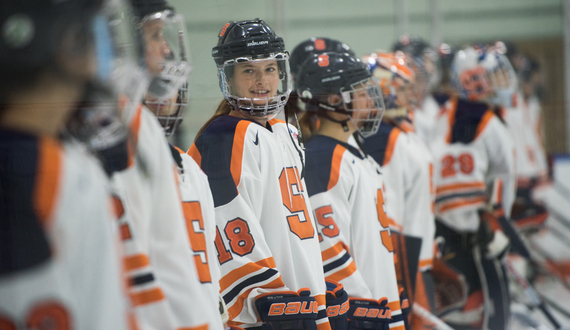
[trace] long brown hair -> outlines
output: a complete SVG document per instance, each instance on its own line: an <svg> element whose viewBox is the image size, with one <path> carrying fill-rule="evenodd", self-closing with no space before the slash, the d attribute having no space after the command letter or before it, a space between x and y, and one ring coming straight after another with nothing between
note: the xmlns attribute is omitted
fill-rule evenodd
<svg viewBox="0 0 570 330"><path fill-rule="evenodd" d="M194 141L198 140L197 139L206 129L214 120L222 116L229 115L233 108L225 99L223 99L218 106L213 116L201 127L196 136Z"/></svg>
<svg viewBox="0 0 570 330"><path fill-rule="evenodd" d="M308 111L303 111L298 118L298 124L301 130L301 133L303 137L304 142L309 141L312 136L315 135L320 125L320 118L319 114L314 112Z"/></svg>

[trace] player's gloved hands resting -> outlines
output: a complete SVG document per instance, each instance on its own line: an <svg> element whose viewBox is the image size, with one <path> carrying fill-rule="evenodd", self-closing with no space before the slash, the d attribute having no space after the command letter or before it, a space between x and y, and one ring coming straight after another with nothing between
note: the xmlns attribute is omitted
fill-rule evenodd
<svg viewBox="0 0 570 330"><path fill-rule="evenodd" d="M326 295L327 316L332 330L346 330L348 326L347 313L349 309L348 295L344 289L342 284L331 280L327 280L326 283L327 288Z"/></svg>
<svg viewBox="0 0 570 330"><path fill-rule="evenodd" d="M410 305L408 297L404 289L400 287L400 302L402 315L404 322L405 328L409 330L409 325L410 321L409 316L410 318Z"/></svg>
<svg viewBox="0 0 570 330"><path fill-rule="evenodd" d="M378 301L372 299L354 298L349 298L349 302L348 323L349 321L348 329L388 330L391 319L391 311L387 304L387 299L383 298Z"/></svg>
<svg viewBox="0 0 570 330"><path fill-rule="evenodd" d="M310 296L310 290L304 287L297 292L293 291L288 291L272 292L261 295L256 298L255 305L263 323L262 330L277 330L300 329L317 330L316 322L318 310L318 305L315 299Z"/></svg>

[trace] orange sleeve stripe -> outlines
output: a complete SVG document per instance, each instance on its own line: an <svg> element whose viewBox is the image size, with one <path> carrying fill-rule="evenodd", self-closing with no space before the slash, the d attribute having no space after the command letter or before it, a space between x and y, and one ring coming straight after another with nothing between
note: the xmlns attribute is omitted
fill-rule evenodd
<svg viewBox="0 0 570 330"><path fill-rule="evenodd" d="M317 330L331 330L331 327L329 322L324 322L322 323L318 323L317 326ZM318 319L317 322L319 321Z"/></svg>
<svg viewBox="0 0 570 330"><path fill-rule="evenodd" d="M131 312L130 311L127 315L128 329L131 330L139 330L139 328L137 320L135 315Z"/></svg>
<svg viewBox="0 0 570 330"><path fill-rule="evenodd" d="M418 264L418 267L421 268L428 267L432 267L433 265L433 259L431 258L428 259L420 260Z"/></svg>
<svg viewBox="0 0 570 330"><path fill-rule="evenodd" d="M468 189L477 188L481 188L485 189L485 183L480 181L472 181L474 182L469 182L453 184L438 186L436 189L436 194L439 194L451 191Z"/></svg>
<svg viewBox="0 0 570 330"><path fill-rule="evenodd" d="M247 299L252 290L258 288L284 288L284 284L280 276L279 278L265 285L252 287L246 290L241 294L238 297L234 304L228 307L228 313L231 317L235 315L239 315L242 310L244 305L245 299Z"/></svg>
<svg viewBox="0 0 570 330"><path fill-rule="evenodd" d="M339 177L340 173L340 168L342 160L343 155L346 150L347 149L340 145L337 145L334 150L332 159L331 164L331 169L327 190L329 190L335 186L338 182Z"/></svg>
<svg viewBox="0 0 570 330"><path fill-rule="evenodd" d="M326 277L328 279L339 282L348 277L352 275L357 269L357 268L354 261L352 261L348 266L337 272L333 273L333 274Z"/></svg>
<svg viewBox="0 0 570 330"><path fill-rule="evenodd" d="M197 164L201 167L201 155L197 148L195 144L192 144L187 152L188 155L192 157Z"/></svg>
<svg viewBox="0 0 570 330"><path fill-rule="evenodd" d="M458 97L456 96L452 96L450 100L451 101L451 105L449 110L448 124L449 126L448 131L449 129L448 135L446 139L447 143L451 143L451 139L452 135L453 127L455 123L455 116L457 107Z"/></svg>
<svg viewBox="0 0 570 330"><path fill-rule="evenodd" d="M231 160L231 171L234 181L236 188L240 182L241 176L242 161L244 146L244 141L247 129L251 122L246 120L241 120L237 125L235 132L232 149Z"/></svg>
<svg viewBox="0 0 570 330"><path fill-rule="evenodd" d="M491 110L487 110L485 114L483 116L480 122L477 127L475 138L476 139L483 131L487 125L488 123L495 115Z"/></svg>
<svg viewBox="0 0 570 330"><path fill-rule="evenodd" d="M183 154L186 153L179 148L175 146L172 146L181 154Z"/></svg>
<svg viewBox="0 0 570 330"><path fill-rule="evenodd" d="M438 212L441 213L457 208L486 202L486 198L484 197L475 197L471 199L464 199L438 207Z"/></svg>
<svg viewBox="0 0 570 330"><path fill-rule="evenodd" d="M154 288L149 290L148 290L130 294L131 300L134 306L138 306L155 302L162 300L165 298L164 294L160 288Z"/></svg>
<svg viewBox="0 0 570 330"><path fill-rule="evenodd" d="M342 242L338 242L333 246L321 252L323 262L337 255L342 251L344 250L349 251L347 246Z"/></svg>
<svg viewBox="0 0 570 330"><path fill-rule="evenodd" d="M390 133L387 144L384 159L383 165L387 165L389 163L394 152L396 142L398 137L402 130L394 128Z"/></svg>
<svg viewBox="0 0 570 330"><path fill-rule="evenodd" d="M124 258L124 262L126 271L131 271L135 269L137 269L151 265L147 256L143 254L134 255L134 256L126 257Z"/></svg>
<svg viewBox="0 0 570 330"><path fill-rule="evenodd" d="M392 327L392 324L390 324L390 330L406 330L405 327L405 325L399 325Z"/></svg>
<svg viewBox="0 0 570 330"><path fill-rule="evenodd" d="M314 296L313 296L317 302L318 306L326 306L326 296L324 295L316 295Z"/></svg>
<svg viewBox="0 0 570 330"><path fill-rule="evenodd" d="M401 308L400 301L398 300L395 301L389 302L388 301L387 305L391 310L393 314L393 312L401 310Z"/></svg>
<svg viewBox="0 0 570 330"><path fill-rule="evenodd" d="M131 133L129 137L129 143L127 144L128 150L128 167L131 167L134 163L134 158L136 154L136 147L138 143L138 136L140 128L141 120L142 109L143 105L139 104L129 126Z"/></svg>
<svg viewBox="0 0 570 330"><path fill-rule="evenodd" d="M233 270L226 275L221 278L219 282L220 286L220 291L223 291L233 284L236 280L242 278L247 275L251 273L259 270L263 268L277 268L273 257L270 257L256 262L251 262L239 268ZM283 282L278 288L279 287L284 286Z"/></svg>
<svg viewBox="0 0 570 330"><path fill-rule="evenodd" d="M502 205L503 189L503 181L499 179L500 180L497 180L498 183L496 188L497 190L498 201L497 202Z"/></svg>
<svg viewBox="0 0 570 330"><path fill-rule="evenodd" d="M205 324L194 327L187 327L179 328L176 330L207 330L209 329L209 325L207 323Z"/></svg>
<svg viewBox="0 0 570 330"><path fill-rule="evenodd" d="M62 168L62 156L60 152L60 148L56 140L48 138L41 138L39 141L39 151L37 169L36 168L37 176L34 186L34 206L36 214L40 220L44 225L48 225L51 221L59 191Z"/></svg>

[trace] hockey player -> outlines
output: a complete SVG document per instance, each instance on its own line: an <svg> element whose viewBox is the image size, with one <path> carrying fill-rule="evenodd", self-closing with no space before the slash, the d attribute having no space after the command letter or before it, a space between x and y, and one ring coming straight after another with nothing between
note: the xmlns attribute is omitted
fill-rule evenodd
<svg viewBox="0 0 570 330"><path fill-rule="evenodd" d="M126 269L130 278L129 291L141 329L221 328L216 300L201 296L202 288L190 240L191 233L185 221L177 183L176 165L162 129L153 113L146 106L140 105L131 112L122 115L128 120L130 131L129 147L131 156L126 169L114 173L112 179L116 205L120 211L119 225L121 230L123 245L127 255L125 259ZM136 28L142 42L141 51L144 57L144 66L151 80L147 90L136 99L140 102L149 98L173 98L186 81L190 66L186 58L187 50L184 20L165 1L147 0L132 0Z"/></svg>
<svg viewBox="0 0 570 330"><path fill-rule="evenodd" d="M65 121L75 110L77 103L90 99L96 84L111 88L111 71L115 73L128 63L134 64L134 58L126 56L134 40L120 39L119 27L131 24L122 1L77 0L73 1L4 1L0 14L0 22L3 32L0 38L0 168L0 329L128 329L127 301L123 287L116 223L111 207L109 190L104 172L94 157L87 152L84 146L64 135Z"/></svg>
<svg viewBox="0 0 570 330"><path fill-rule="evenodd" d="M307 187L316 216L325 275L327 279L342 283L349 296L350 308L348 312L349 328L359 328L358 322L387 324L371 326L384 329L388 323L391 329L404 329L404 321L394 266L394 257L388 220L386 216L382 187L383 181L378 164L361 150L348 143L354 132L359 131L366 136L378 131L384 108L381 92L376 81L372 79L366 64L347 53L326 52L309 56L300 67L296 81L297 92L306 109L300 121L304 127L315 115L319 121L318 129L313 131L311 140L306 143ZM357 311L359 307L380 310L379 314L360 319Z"/></svg>
<svg viewBox="0 0 570 330"><path fill-rule="evenodd" d="M172 155L177 165L178 181L184 214L201 285L201 291L195 294L200 297L202 303L215 304L219 299L219 284L220 276L218 262L215 257L215 220L213 199L207 177L196 163L193 158L180 149L170 144ZM156 116L163 129L166 137L172 136L177 128L183 120L188 106L188 83L185 83L171 99L154 99L147 97L144 103ZM214 328L222 328L221 317L210 325Z"/></svg>
<svg viewBox="0 0 570 330"><path fill-rule="evenodd" d="M203 127L188 152L201 167L208 177L214 200L217 227L216 240L217 255L221 270L220 291L227 306L230 317L229 324L249 328L263 325L269 328L291 327L295 329L330 329L325 308L325 285L317 233L314 227L314 220L305 186L303 154L297 141L297 130L274 117L283 109L291 89L288 56L283 41L262 19L226 23L218 34L218 45L211 50L218 69L220 86L225 98L220 104L216 113Z"/></svg>
<svg viewBox="0 0 570 330"><path fill-rule="evenodd" d="M364 149L381 165L384 178L384 193L386 204L386 211L394 236L397 271L399 283L409 293L411 302L415 301L433 313L434 308L433 285L430 272L432 267L434 251L435 222L433 208L433 159L427 147L416 134L408 119L415 103L415 75L402 52L390 53L379 52L365 57L373 76L379 80L386 107L386 111L382 123L378 132L364 139Z"/></svg>
<svg viewBox="0 0 570 330"><path fill-rule="evenodd" d="M506 99L503 95L505 79L502 68L502 55L489 48L466 47L456 53L452 66L452 83L461 97L451 96L440 99L445 110L436 122L436 136L430 145L435 161L435 165L437 234L445 239L443 250L445 260L464 274L469 285L469 296L462 311L448 314L444 319L456 326L475 328L504 329L508 328L509 310L509 297L505 282L505 277L500 261L508 246L508 240L497 225L487 220L489 213L486 204L489 197L487 187L492 185L493 193L500 209L496 205L491 217L509 219L511 206L514 199L515 182L514 175L514 145L505 126L496 114L496 108ZM493 102L488 104L480 101Z"/></svg>
<svg viewBox="0 0 570 330"><path fill-rule="evenodd" d="M441 71L438 53L423 40L417 37L402 36L399 40L393 47L393 52L402 51L412 59L407 63L414 69L415 81L414 87L415 101L413 116L414 130L424 143L428 144L433 135L434 124L439 112L439 105L434 98L432 93L438 85L441 78Z"/></svg>

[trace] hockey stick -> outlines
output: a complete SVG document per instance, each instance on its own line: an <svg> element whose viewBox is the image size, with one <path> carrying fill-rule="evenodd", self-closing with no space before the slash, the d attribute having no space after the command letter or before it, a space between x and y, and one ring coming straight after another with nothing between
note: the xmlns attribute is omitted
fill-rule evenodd
<svg viewBox="0 0 570 330"><path fill-rule="evenodd" d="M556 302L553 300L545 296L541 295L540 296L544 301L546 303L550 306L556 310L561 314L568 318L570 318L570 311L569 311L565 309Z"/></svg>
<svg viewBox="0 0 570 330"><path fill-rule="evenodd" d="M413 304L412 312L422 318L430 322L435 326L434 330L455 330L447 324L436 316L431 313L427 310L423 308L420 304L416 303Z"/></svg>
<svg viewBox="0 0 570 330"><path fill-rule="evenodd" d="M541 311L555 328L556 329L562 329L561 325L554 317L546 307L544 300L541 297L526 279L520 274L516 270L509 259L505 258L503 262L509 273L514 280L518 285L522 287L527 296L530 300L533 307L538 307Z"/></svg>

